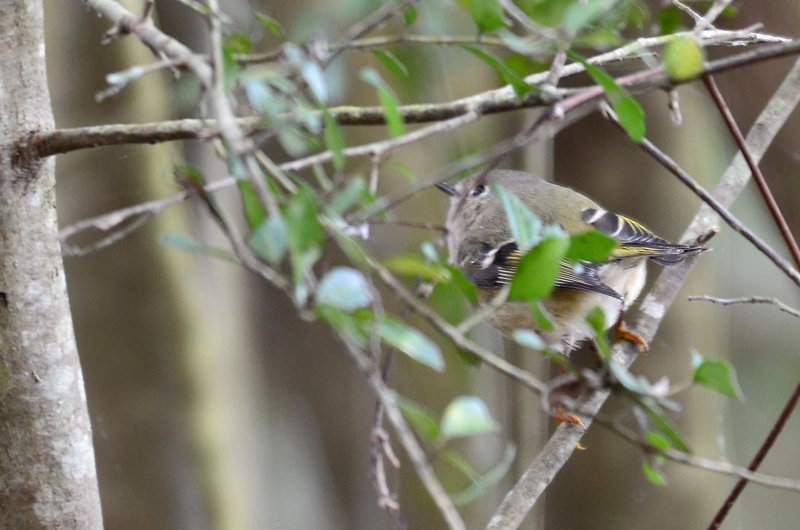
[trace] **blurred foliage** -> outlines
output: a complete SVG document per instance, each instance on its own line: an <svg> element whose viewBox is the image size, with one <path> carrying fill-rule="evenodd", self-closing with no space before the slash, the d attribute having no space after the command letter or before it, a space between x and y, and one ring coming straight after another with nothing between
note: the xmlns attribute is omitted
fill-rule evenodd
<svg viewBox="0 0 800 530"><path fill-rule="evenodd" d="M454 362L476 362L476 353L467 351L468 360L446 354L453 346L437 321L409 318L399 288L384 278L397 275L406 281L435 283L430 296L417 302L456 326L477 309L475 287L442 257L433 232L416 251L400 247L399 237L376 241L373 233L380 221L393 225L401 194L415 195L423 181L413 160L402 159L396 142L422 129L403 120L403 103L422 106L427 100L412 91L447 77L450 72L430 72L411 49L411 33L428 37L427 46L451 45L445 40L471 23L468 42L458 42L451 68L483 73L487 65L496 75L492 88L509 85L520 99L544 90L525 79L533 73L546 71L563 60L582 65L592 82L601 87L631 142L640 143L646 134L644 107L606 69L585 59L594 53L634 43L638 37L676 34L692 22L675 6L665 6L653 14L645 2L634 0L520 0L516 4L529 19L530 31L504 11L498 0L459 0L453 7L401 4L391 20L366 29L381 34L371 43L361 34L331 43L322 35L307 38L276 16L259 13L253 17L280 44L263 51L248 33L230 31L223 38L224 84L231 108L243 116L258 116L263 127L254 137L257 153L290 161L308 160L304 167L279 175L274 166L261 162L258 175L278 208L271 210L255 190L246 157L253 155L220 144L229 174L235 178L242 207L235 219L247 225L246 246L289 287L283 289L305 319L322 319L346 343L360 349L361 360L377 372L388 350L400 352L426 369L442 372ZM605 332L605 316L596 310L587 317L595 331L600 365L584 372L559 359L574 378L568 382L587 391L608 387L625 400L637 422L636 438L647 450L642 460L642 474L653 484L666 485L661 452L672 449L690 453L690 445L670 417L678 409L663 386L634 374L614 361ZM548 320L538 303L552 292L561 263L599 262L608 258L616 243L596 231L570 237L556 226L546 226L515 196L497 185L492 191L500 197L521 257L508 297L529 302L533 316L545 326ZM474 395L453 395L440 419L398 391L393 398L431 457L459 470L469 484L451 493L462 502L474 502L511 469L510 459L499 455L488 473L479 474L454 441L488 435L503 436L502 419L495 419L485 399ZM335 116L341 97L362 91L365 84L381 108L386 126L370 129L369 163L363 165L351 149L357 145ZM663 64L672 81L692 79L702 72L705 51L694 38L676 37L664 48ZM696 360L692 382L736 399L742 396L732 366L725 361ZM521 328L513 336L523 348L551 356L535 333ZM338 56L354 54L356 50L369 50L343 75L336 73ZM200 189L206 180L199 170L182 166L178 172ZM352 2L346 7L350 16L373 9L374 2ZM387 173L403 174L402 190ZM203 198L213 211L220 209L209 196ZM215 218L225 229L223 215Z"/></svg>

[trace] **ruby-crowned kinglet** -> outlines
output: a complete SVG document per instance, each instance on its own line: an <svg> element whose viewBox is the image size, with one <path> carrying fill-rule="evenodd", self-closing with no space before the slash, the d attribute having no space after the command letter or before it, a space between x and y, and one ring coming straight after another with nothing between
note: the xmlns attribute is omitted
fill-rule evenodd
<svg viewBox="0 0 800 530"><path fill-rule="evenodd" d="M438 188L450 196L450 207L446 223L450 261L463 270L466 276L479 287L481 304L486 304L495 296L500 288L510 283L521 255L510 231L508 217L501 201L492 191L492 184L498 184L517 197L546 225L558 225L570 235L597 230L617 240L618 244L606 261L600 263L563 261L551 295L542 301L542 306L552 325L552 330L545 330L534 321L528 302L506 302L488 322L508 336L517 328L527 328L536 330L548 348L565 354L594 334L586 319L587 313L597 305L604 311L606 329L610 328L639 295L645 283L647 259L666 265L680 263L687 254L703 251L704 247L669 243L635 221L603 209L590 199L569 188L553 184L533 175L518 171L496 170L484 175L478 174L454 185L438 184Z"/></svg>

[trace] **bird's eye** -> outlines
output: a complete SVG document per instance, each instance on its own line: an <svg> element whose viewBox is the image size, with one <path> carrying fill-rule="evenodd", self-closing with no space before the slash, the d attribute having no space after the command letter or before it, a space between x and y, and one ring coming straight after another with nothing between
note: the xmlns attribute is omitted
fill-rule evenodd
<svg viewBox="0 0 800 530"><path fill-rule="evenodd" d="M480 184L474 187L470 195L474 197L482 194L486 191L486 187L484 185Z"/></svg>

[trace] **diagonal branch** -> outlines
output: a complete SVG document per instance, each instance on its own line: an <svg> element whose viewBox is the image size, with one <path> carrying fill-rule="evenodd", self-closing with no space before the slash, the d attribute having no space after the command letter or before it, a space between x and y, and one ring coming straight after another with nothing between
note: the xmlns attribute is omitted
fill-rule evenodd
<svg viewBox="0 0 800 530"><path fill-rule="evenodd" d="M506 496L488 524L489 529L505 529L518 528L541 494L570 457L583 435L583 430L569 423L562 423L534 461ZM783 82L753 125L747 137L747 143L756 162L760 159L800 100L800 93L797 89L797 71L800 67L796 64L792 71ZM652 340L660 322L695 263L693 257L682 264L663 270L642 303L633 326L645 341ZM749 179L749 173L741 155L736 155L712 194L721 204L728 207L735 201ZM695 216L684 235L684 240L694 239L708 228L717 224L719 220L705 203ZM579 406L581 410L590 413L580 417L587 427L591 424L592 418L600 409L609 395L609 390L600 390L587 397ZM618 344L614 350L614 360L628 367L637 359L638 352L633 344Z"/></svg>

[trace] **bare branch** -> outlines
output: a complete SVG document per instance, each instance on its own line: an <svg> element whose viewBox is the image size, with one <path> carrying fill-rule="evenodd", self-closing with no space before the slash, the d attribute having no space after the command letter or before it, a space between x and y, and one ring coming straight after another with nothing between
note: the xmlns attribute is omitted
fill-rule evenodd
<svg viewBox="0 0 800 530"><path fill-rule="evenodd" d="M753 296L729 299L714 297L706 295L696 295L686 298L690 301L706 301L723 305L752 304L768 304L773 305L782 311L797 318L800 318L800 310L795 309L776 298Z"/></svg>
<svg viewBox="0 0 800 530"><path fill-rule="evenodd" d="M385 384L372 360L364 354L360 348L345 337L342 337L349 353L364 374L384 409L387 417L412 463L416 472L447 523L449 529L464 529L465 525L448 495L437 478L423 450L401 412L396 402L396 394Z"/></svg>
<svg viewBox="0 0 800 530"><path fill-rule="evenodd" d="M42 157L100 146L134 143L155 143L164 141L214 137L221 134L216 121L180 120L137 125L112 125L39 132L27 140L25 147L37 156ZM444 120L463 115L474 109L484 115L547 105L553 96L562 97L567 93L562 90L552 92L546 97L535 92L522 99L518 98L510 87L504 87L445 103L405 105L398 109L406 123L421 123ZM713 30L704 32L701 44L712 43L743 44L755 42L780 42L774 46L765 47L709 62L704 73L713 73L776 57L780 57L800 52L800 41L788 41L782 38L746 32ZM345 105L329 109L331 115L340 125L385 125L383 107L354 107ZM663 36L638 40L615 50L588 59L591 64L603 64L637 55L644 49L665 44L673 36ZM234 121L247 135L265 127L257 117L238 118ZM667 86L667 77L662 74L649 78L648 83L636 87L636 92ZM560 76L565 77L582 72L585 68L579 63L570 63L561 69ZM525 81L532 85L538 85L547 81L548 72L528 76ZM619 79L622 86L631 82Z"/></svg>

